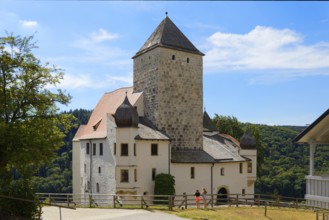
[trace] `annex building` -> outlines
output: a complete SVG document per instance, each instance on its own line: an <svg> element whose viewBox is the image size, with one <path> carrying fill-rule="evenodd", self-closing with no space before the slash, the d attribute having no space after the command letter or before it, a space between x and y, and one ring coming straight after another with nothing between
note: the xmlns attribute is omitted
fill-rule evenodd
<svg viewBox="0 0 329 220"><path fill-rule="evenodd" d="M208 193L217 194L235 193L240 194L253 194L257 167L257 152L254 138L248 129L239 142L230 136L218 133L209 116L203 109L203 53L198 50L170 19L167 15L140 49L133 57L134 64L133 69L134 73L133 86L118 89L104 94L94 109L88 123L80 126L73 140L73 194L127 194L132 195L153 194L155 175L162 173L169 173L175 177L175 186L176 194L193 194L198 189L206 188Z"/></svg>

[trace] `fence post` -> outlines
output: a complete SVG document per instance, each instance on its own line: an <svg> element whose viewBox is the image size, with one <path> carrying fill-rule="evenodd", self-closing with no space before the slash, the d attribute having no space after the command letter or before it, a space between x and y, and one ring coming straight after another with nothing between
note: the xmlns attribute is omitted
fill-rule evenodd
<svg viewBox="0 0 329 220"><path fill-rule="evenodd" d="M60 219L61 220L62 220L61 207L59 207Z"/></svg>
<svg viewBox="0 0 329 220"><path fill-rule="evenodd" d="M52 202L51 201L51 196L52 195L48 194L49 202L50 206Z"/></svg>
<svg viewBox="0 0 329 220"><path fill-rule="evenodd" d="M92 196L93 195L89 194L89 205L90 209L92 205Z"/></svg>
<svg viewBox="0 0 329 220"><path fill-rule="evenodd" d="M141 208L143 209L144 208L143 201L143 196L141 196Z"/></svg>
<svg viewBox="0 0 329 220"><path fill-rule="evenodd" d="M236 207L238 207L239 199L239 195L237 193L236 198Z"/></svg>
<svg viewBox="0 0 329 220"><path fill-rule="evenodd" d="M187 209L187 196L188 195L184 194L185 205L185 209Z"/></svg>
<svg viewBox="0 0 329 220"><path fill-rule="evenodd" d="M267 216L267 204L265 204L265 211L264 215Z"/></svg>
<svg viewBox="0 0 329 220"><path fill-rule="evenodd" d="M212 204L214 203L213 200L213 194L211 194L211 207L212 209L214 205Z"/></svg>
<svg viewBox="0 0 329 220"><path fill-rule="evenodd" d="M70 205L69 194L67 194L67 206L69 206Z"/></svg>
<svg viewBox="0 0 329 220"><path fill-rule="evenodd" d="M172 211L173 208L171 207L173 206L172 203L173 203L172 199L173 199L172 195L169 195L168 200L169 198L169 211Z"/></svg>
<svg viewBox="0 0 329 220"><path fill-rule="evenodd" d="M298 199L296 199L296 209L298 209Z"/></svg>
<svg viewBox="0 0 329 220"><path fill-rule="evenodd" d="M258 208L260 205L260 194L258 194Z"/></svg>
<svg viewBox="0 0 329 220"><path fill-rule="evenodd" d="M111 196L113 197L113 207L116 208L116 195Z"/></svg>

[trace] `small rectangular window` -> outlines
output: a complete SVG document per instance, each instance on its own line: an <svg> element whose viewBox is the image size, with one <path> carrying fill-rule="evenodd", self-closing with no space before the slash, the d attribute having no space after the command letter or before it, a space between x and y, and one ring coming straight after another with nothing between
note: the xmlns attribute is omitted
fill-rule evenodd
<svg viewBox="0 0 329 220"><path fill-rule="evenodd" d="M101 167L98 167L98 172L101 173Z"/></svg>
<svg viewBox="0 0 329 220"><path fill-rule="evenodd" d="M84 173L86 173L86 164L84 164Z"/></svg>
<svg viewBox="0 0 329 220"><path fill-rule="evenodd" d="M175 60L175 55L172 55L172 60Z"/></svg>
<svg viewBox="0 0 329 220"><path fill-rule="evenodd" d="M248 164L248 173L252 173L252 163L250 161Z"/></svg>
<svg viewBox="0 0 329 220"><path fill-rule="evenodd" d="M121 144L121 156L128 156L128 144Z"/></svg>
<svg viewBox="0 0 329 220"><path fill-rule="evenodd" d="M154 181L156 176L156 168L152 168L152 181Z"/></svg>
<svg viewBox="0 0 329 220"><path fill-rule="evenodd" d="M158 154L158 144L151 144L151 156L157 156Z"/></svg>
<svg viewBox="0 0 329 220"><path fill-rule="evenodd" d="M134 169L134 181L137 182L137 169Z"/></svg>
<svg viewBox="0 0 329 220"><path fill-rule="evenodd" d="M99 155L103 155L103 143L100 143L99 146Z"/></svg>
<svg viewBox="0 0 329 220"><path fill-rule="evenodd" d="M89 154L89 149L90 151L89 147L89 143L87 143L86 146L86 154Z"/></svg>
<svg viewBox="0 0 329 220"><path fill-rule="evenodd" d="M114 143L114 155L116 155L116 143Z"/></svg>
<svg viewBox="0 0 329 220"><path fill-rule="evenodd" d="M245 189L242 189L242 194L244 197L245 193Z"/></svg>
<svg viewBox="0 0 329 220"><path fill-rule="evenodd" d="M96 183L96 190L98 194L100 191L99 183Z"/></svg>
<svg viewBox="0 0 329 220"><path fill-rule="evenodd" d="M93 146L93 155L96 155L96 143L94 143Z"/></svg>
<svg viewBox="0 0 329 220"><path fill-rule="evenodd" d="M122 169L121 172L121 182L124 182L128 183L129 181L129 170L127 169Z"/></svg>
<svg viewBox="0 0 329 220"><path fill-rule="evenodd" d="M239 172L242 173L243 173L243 163L240 163L239 166Z"/></svg>
<svg viewBox="0 0 329 220"><path fill-rule="evenodd" d="M187 63L189 63L189 58L187 58Z"/></svg>
<svg viewBox="0 0 329 220"><path fill-rule="evenodd" d="M190 170L190 177L191 179L195 179L195 167L191 167Z"/></svg>
<svg viewBox="0 0 329 220"><path fill-rule="evenodd" d="M136 156L136 144L134 142L134 156Z"/></svg>
<svg viewBox="0 0 329 220"><path fill-rule="evenodd" d="M221 176L224 176L224 168L221 168Z"/></svg>

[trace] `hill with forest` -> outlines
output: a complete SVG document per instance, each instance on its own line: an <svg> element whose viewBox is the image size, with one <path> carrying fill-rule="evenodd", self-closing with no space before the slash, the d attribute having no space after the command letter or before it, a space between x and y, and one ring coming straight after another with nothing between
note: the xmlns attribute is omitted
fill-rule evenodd
<svg viewBox="0 0 329 220"><path fill-rule="evenodd" d="M283 196L296 197L304 197L305 191L305 175L307 175L309 170L309 146L294 143L293 139L307 127L301 126L274 126L244 123L239 122L238 119L232 116L222 116L216 115L213 120L220 133L224 133L229 134L239 140L247 127L249 127L256 138L258 153L258 177L256 182L255 193L266 194L278 194ZM34 184L36 192L67 193L72 193L72 140L77 130L76 126L66 135L65 144L62 148L57 151L57 158L49 164L42 167L34 179ZM318 174L329 173L329 146L318 146L315 156L315 172ZM92 111L83 109L77 109L65 113L73 114L77 119L77 126L81 124L86 124Z"/></svg>
<svg viewBox="0 0 329 220"><path fill-rule="evenodd" d="M39 171L35 176L33 180L33 184L36 192L41 193L72 193L72 140L80 124L86 124L88 121L92 111L83 109L77 109L62 113L67 114L71 114L75 116L77 125L71 129L66 135L64 139L65 145L60 148L56 153L57 157L49 164L42 166Z"/></svg>
<svg viewBox="0 0 329 220"><path fill-rule="evenodd" d="M278 126L256 125L259 129L262 141L266 147L263 164L256 183L256 193L273 194L277 194L285 196L298 197L304 197L306 184L305 177L309 172L309 146L305 144L298 144L293 142L293 139L305 129L305 126ZM315 155L315 174L320 175L325 173L329 173L329 166L328 162L329 156L329 146L318 146Z"/></svg>

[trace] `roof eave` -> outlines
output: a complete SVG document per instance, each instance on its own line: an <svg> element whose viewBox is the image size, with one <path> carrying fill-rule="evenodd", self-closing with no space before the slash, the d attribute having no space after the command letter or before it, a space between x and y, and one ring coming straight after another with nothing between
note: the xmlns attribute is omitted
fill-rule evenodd
<svg viewBox="0 0 329 220"><path fill-rule="evenodd" d="M298 143L307 143L307 141L300 141L303 137L315 127L325 118L329 115L329 109L328 109L319 117L311 124L297 136L293 139L293 142Z"/></svg>
<svg viewBox="0 0 329 220"><path fill-rule="evenodd" d="M205 56L205 54L197 50L198 51L191 50L184 48L179 48L181 47L167 45L161 44L154 44L156 45L152 45L152 46L145 49L137 52L132 58L133 59L149 51L158 47L161 47L171 49L177 50L190 53L199 55L204 56Z"/></svg>

